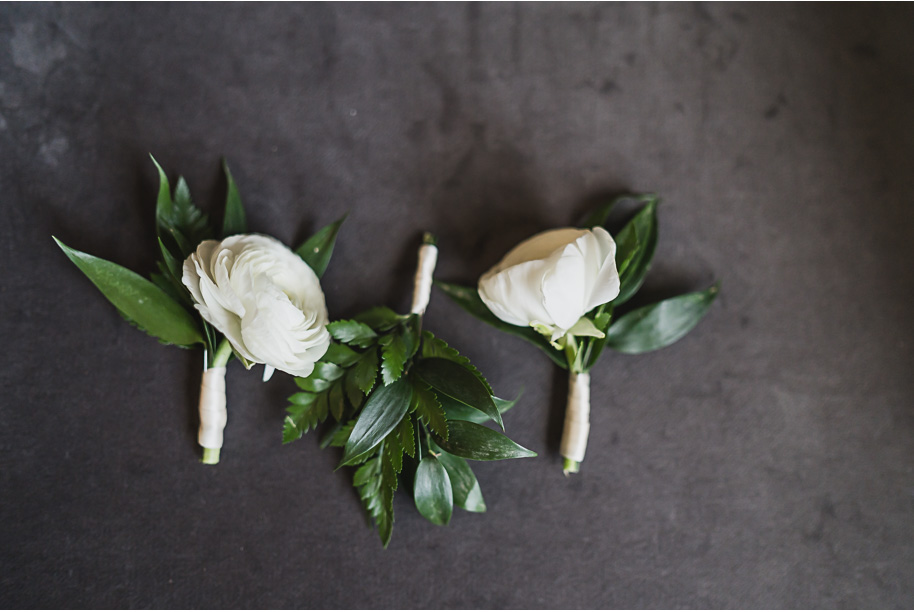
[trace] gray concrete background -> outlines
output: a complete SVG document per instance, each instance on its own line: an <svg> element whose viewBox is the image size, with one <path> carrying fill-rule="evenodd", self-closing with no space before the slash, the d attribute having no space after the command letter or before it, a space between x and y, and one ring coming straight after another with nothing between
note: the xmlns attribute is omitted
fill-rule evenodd
<svg viewBox="0 0 914 612"><path fill-rule="evenodd" d="M914 280L912 266L914 122L914 13L910 5L552 4L518 5L36 5L0 4L0 339L0 604L7 607L910 607L914 604ZM541 454L532 460L477 465L488 514L457 513L447 529L428 524L401 494L392 545L382 550L333 451L320 451L314 435L287 447L279 444L284 401L295 385L282 375L266 385L236 366L228 372L229 418L222 464L201 467L193 436L201 354L164 347L128 326L56 248L49 236L144 273L153 269L155 173L146 153L153 152L173 177L183 172L201 206L217 211L224 193L218 159L228 156L254 228L292 243L349 210L324 286L332 316L343 317L378 302L406 309L416 248L423 229L440 234L439 278L470 283L517 241L541 229L570 223L603 193L649 189L662 195L659 250L646 295L657 297L722 281L723 293L706 320L679 345L641 357L607 355L594 372L592 434L583 473L564 479L556 446L566 385L561 374L535 349L471 320L436 291L426 325L473 358L502 396L526 391L506 422L510 435Z"/></svg>

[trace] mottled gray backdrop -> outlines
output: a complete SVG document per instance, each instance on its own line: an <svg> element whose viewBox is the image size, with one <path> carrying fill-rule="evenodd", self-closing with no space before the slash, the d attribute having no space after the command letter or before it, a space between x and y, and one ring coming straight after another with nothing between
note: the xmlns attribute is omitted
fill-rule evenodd
<svg viewBox="0 0 914 612"><path fill-rule="evenodd" d="M914 245L914 105L914 9L908 6L670 4L172 5L2 4L0 10L0 602L5 607L914 607ZM128 326L53 244L51 236L144 273L153 270L155 174L149 151L175 176L185 174L200 205L216 212L224 195L219 157L231 162L254 228L290 243L349 211L324 287L332 315L342 318L377 302L405 309L421 231L440 235L439 278L470 283L517 241L539 230L571 223L604 195L633 189L661 193L660 243L645 300L722 282L722 294L705 321L679 345L641 357L607 355L594 371L592 433L583 472L563 478L557 446L566 381L545 357L521 341L495 333L434 292L426 325L474 359L500 395L525 394L506 422L510 436L541 453L536 459L477 465L488 514L457 512L447 529L430 525L399 495L393 543L385 552L365 522L347 470L333 471L340 453L320 450L313 435L287 447L279 444L285 398L295 387L286 375L265 384L233 363L227 378L230 416L221 464L202 467L193 433L201 354L164 347Z"/></svg>

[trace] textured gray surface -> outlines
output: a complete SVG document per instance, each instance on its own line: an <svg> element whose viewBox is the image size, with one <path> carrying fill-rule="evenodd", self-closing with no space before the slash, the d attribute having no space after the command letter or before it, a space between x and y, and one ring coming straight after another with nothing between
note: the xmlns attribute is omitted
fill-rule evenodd
<svg viewBox="0 0 914 612"><path fill-rule="evenodd" d="M677 5L164 6L0 5L0 313L0 603L4 606L261 607L914 606L914 280L913 273L914 47L911 6ZM426 324L472 357L503 396L525 389L522 403L506 422L512 437L541 452L539 459L478 465L488 514L457 513L447 529L431 526L401 497L393 541L386 552L368 528L335 452L319 450L313 437L283 448L278 441L288 377L262 385L256 373L230 370L227 444L218 468L201 467L194 441L194 407L201 355L161 346L126 325L52 243L50 235L144 273L153 267L154 170L145 154L151 150L171 173L184 172L200 204L215 209L222 193L219 156L229 156L254 227L291 243L348 209L350 213L324 285L332 315L345 316L377 302L406 307L417 239L426 228L441 235L439 278L470 282L517 241L540 229L570 223L598 195L627 188L661 193L661 241L648 290L653 296L723 281L723 294L705 322L675 347L641 357L607 356L595 371L593 428L583 473L563 479L556 447L565 381L536 349L483 327L435 293Z"/></svg>

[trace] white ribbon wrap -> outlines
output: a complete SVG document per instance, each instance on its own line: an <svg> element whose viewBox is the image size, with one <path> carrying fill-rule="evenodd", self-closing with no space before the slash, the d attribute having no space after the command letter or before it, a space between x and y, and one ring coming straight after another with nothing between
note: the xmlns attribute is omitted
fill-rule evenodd
<svg viewBox="0 0 914 612"><path fill-rule="evenodd" d="M415 278L411 312L423 316L429 302L431 289L433 281L433 274L436 266L438 250L437 247L431 244L423 244L419 250L418 263Z"/></svg>
<svg viewBox="0 0 914 612"><path fill-rule="evenodd" d="M221 449L223 442L223 431L227 421L225 385L226 367L215 367L204 370L202 378L200 400L199 404L200 424L198 435L198 442L204 449Z"/></svg>
<svg viewBox="0 0 914 612"><path fill-rule="evenodd" d="M579 462L583 461L586 449L590 426L589 422L590 404L590 373L581 373L569 372L569 388L563 435L560 448L561 456Z"/></svg>

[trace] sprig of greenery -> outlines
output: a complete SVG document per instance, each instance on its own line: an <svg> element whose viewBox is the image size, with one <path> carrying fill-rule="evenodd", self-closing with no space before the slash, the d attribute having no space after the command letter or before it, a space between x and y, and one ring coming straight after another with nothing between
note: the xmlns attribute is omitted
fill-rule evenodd
<svg viewBox="0 0 914 612"><path fill-rule="evenodd" d="M536 456L503 434L480 424L492 419L503 429L502 414L515 404L494 397L487 381L468 359L429 332L422 330L419 315L400 315L387 308L375 308L348 320L334 321L327 328L335 341L309 377L295 379L302 392L291 395L283 430L283 443L294 441L332 417L336 424L329 434L330 445L344 448L340 466L357 467L352 480L385 548L390 542L394 521L392 497L398 486L398 476L406 469L412 477L414 503L421 514L435 524L448 524L455 504L472 512L486 511L479 485L465 459L490 460Z"/></svg>

